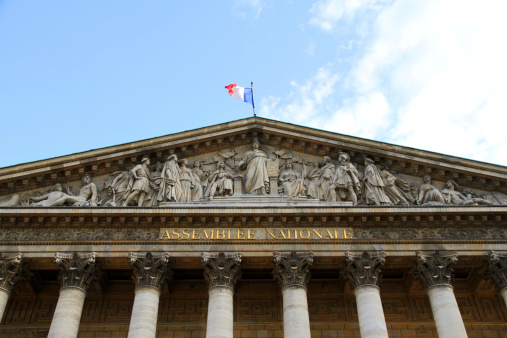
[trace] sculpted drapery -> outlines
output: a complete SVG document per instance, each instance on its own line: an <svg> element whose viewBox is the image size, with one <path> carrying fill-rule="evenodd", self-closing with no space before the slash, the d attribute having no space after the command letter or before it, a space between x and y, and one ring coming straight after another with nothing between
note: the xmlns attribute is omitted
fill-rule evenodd
<svg viewBox="0 0 507 338"><path fill-rule="evenodd" d="M157 199L160 202L167 201L172 202L176 202L180 201L181 195L180 174L179 167L177 163L177 156L173 154L168 157L168 160L165 164L162 171L160 188Z"/></svg>
<svg viewBox="0 0 507 338"><path fill-rule="evenodd" d="M388 205L392 204L389 198L386 194L385 189L385 185L380 170L374 165L372 160L366 157L365 162L364 180L363 178L364 186L366 203L376 205Z"/></svg>
<svg viewBox="0 0 507 338"><path fill-rule="evenodd" d="M289 160L286 164L286 169L280 174L279 181L280 187L279 192L282 196L289 197L301 197L306 196L306 189L304 185L303 178L302 180L303 175L298 174L293 168L292 162ZM304 169L304 163L303 166Z"/></svg>
<svg viewBox="0 0 507 338"><path fill-rule="evenodd" d="M253 145L253 150L247 152L240 162L240 163L236 165L236 169L246 166L246 171L244 181L245 192L248 194L256 194L261 195L266 194L269 188L269 179L267 169L267 161L268 157L266 153L259 149L260 144L258 140L254 140Z"/></svg>

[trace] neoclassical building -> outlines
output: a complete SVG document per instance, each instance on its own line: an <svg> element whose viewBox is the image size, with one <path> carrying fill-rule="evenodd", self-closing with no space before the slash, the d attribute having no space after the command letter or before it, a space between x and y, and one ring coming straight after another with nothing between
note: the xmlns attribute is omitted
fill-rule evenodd
<svg viewBox="0 0 507 338"><path fill-rule="evenodd" d="M303 127L257 117L253 117L166 136L0 169L0 337L422 337L507 337L507 167L500 166Z"/></svg>

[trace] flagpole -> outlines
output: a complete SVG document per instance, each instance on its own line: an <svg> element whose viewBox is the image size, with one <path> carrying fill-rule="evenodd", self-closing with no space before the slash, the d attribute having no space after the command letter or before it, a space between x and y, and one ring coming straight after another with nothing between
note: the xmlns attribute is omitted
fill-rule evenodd
<svg viewBox="0 0 507 338"><path fill-rule="evenodd" d="M253 82L251 82L252 96L252 101L253 111L254 117L256 117L255 108L253 93Z"/></svg>

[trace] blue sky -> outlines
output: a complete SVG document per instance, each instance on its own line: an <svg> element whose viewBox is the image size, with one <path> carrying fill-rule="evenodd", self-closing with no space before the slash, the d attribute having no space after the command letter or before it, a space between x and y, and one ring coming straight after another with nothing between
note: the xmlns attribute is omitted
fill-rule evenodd
<svg viewBox="0 0 507 338"><path fill-rule="evenodd" d="M253 81L258 116L493 163L507 165L507 135L505 131L507 99L507 52L503 42L507 24L502 15L507 9L506 1L360 0L287 1L283 0L225 0L221 1L85 1L0 1L0 114L2 123L0 167L49 158L173 133L252 116L252 109L248 105L228 96L224 86L233 82L246 87Z"/></svg>

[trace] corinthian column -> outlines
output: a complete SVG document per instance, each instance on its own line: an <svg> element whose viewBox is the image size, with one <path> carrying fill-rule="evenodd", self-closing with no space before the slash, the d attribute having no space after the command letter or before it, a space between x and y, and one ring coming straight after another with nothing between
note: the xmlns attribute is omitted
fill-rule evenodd
<svg viewBox="0 0 507 338"><path fill-rule="evenodd" d="M48 335L48 338L57 338L64 337L68 338L77 337L82 313L83 306L87 291L97 278L98 280L95 262L96 253L84 254L71 254L55 253L55 263L62 268L59 275L60 287L60 293Z"/></svg>
<svg viewBox="0 0 507 338"><path fill-rule="evenodd" d="M307 284L311 277L310 271L310 267L313 262L313 252L307 252L298 253L294 252L286 253L280 252L274 252L274 268L273 273L275 280L277 280L281 288L283 299L284 338L311 337L309 316L307 298Z"/></svg>
<svg viewBox="0 0 507 338"><path fill-rule="evenodd" d="M481 272L483 273L482 278L491 280L495 285L502 296L507 307L507 255L496 252L490 251L489 254L489 258Z"/></svg>
<svg viewBox="0 0 507 338"><path fill-rule="evenodd" d="M453 291L453 272L452 265L456 264L457 260L457 252L450 252L442 253L437 251L433 254L426 254L422 252L417 252L417 271L414 277L421 282L421 284L427 288L434 319L436 324L438 335L441 338L448 338L452 337L459 338L468 337L464 325Z"/></svg>
<svg viewBox="0 0 507 338"><path fill-rule="evenodd" d="M1 321L10 295L16 284L19 280L24 279L22 274L23 262L23 253L18 253L17 255L10 257L5 257L0 260L0 323Z"/></svg>
<svg viewBox="0 0 507 338"><path fill-rule="evenodd" d="M237 281L241 276L241 271L240 267L241 259L241 253L221 253L216 254L212 253L202 253L202 264L204 268L204 276L209 288L209 295L207 325L206 338L233 338L233 298L234 288Z"/></svg>
<svg viewBox="0 0 507 338"><path fill-rule="evenodd" d="M165 281L172 279L172 271L168 268L169 258L169 254L154 255L150 252L143 254L131 253L129 255L129 263L134 267L133 278L135 285L135 297L132 311L128 337L131 338L155 338L156 332L160 294Z"/></svg>
<svg viewBox="0 0 507 338"><path fill-rule="evenodd" d="M356 300L359 324L361 337L373 338L388 337L387 329L381 301L379 284L381 277L381 268L385 262L385 252L381 252L377 254L371 254L367 252L357 255L347 252L346 255L346 266L347 272L346 276L353 288Z"/></svg>

